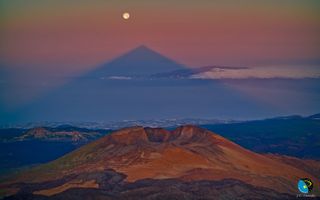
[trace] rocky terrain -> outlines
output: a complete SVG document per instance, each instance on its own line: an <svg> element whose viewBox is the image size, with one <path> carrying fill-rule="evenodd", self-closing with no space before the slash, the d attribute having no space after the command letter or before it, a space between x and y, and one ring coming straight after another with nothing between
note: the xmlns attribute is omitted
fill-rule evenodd
<svg viewBox="0 0 320 200"><path fill-rule="evenodd" d="M76 199L80 196L90 196L94 199L138 199L142 197L149 199L169 198L174 199L236 199L267 199L287 199L294 198L297 193L296 184L299 179L305 177L311 178L319 186L317 171L320 167L320 163L316 161L310 162L305 162L303 167L297 163L303 163L303 160L275 155L265 155L252 152L210 131L194 126L182 126L170 131L159 128L134 127L122 129L84 146L56 160L16 175L1 182L2 195L11 195L10 199ZM319 188L315 186L313 192L319 195Z"/></svg>

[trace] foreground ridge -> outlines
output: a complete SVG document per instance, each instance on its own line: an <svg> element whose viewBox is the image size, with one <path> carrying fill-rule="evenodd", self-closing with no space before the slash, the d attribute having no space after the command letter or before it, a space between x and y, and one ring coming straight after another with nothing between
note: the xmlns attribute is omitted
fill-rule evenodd
<svg viewBox="0 0 320 200"><path fill-rule="evenodd" d="M85 190L92 191L92 189L104 190L107 186L112 194L122 195L118 192L127 187L153 191L156 188L171 188L165 184L172 179L172 187L177 186L182 195L186 193L185 187L195 188L199 191L199 187L215 190L219 184L225 185L230 179L233 187L239 187L247 194L253 195L250 190L259 191L261 195L269 193L272 197L286 198L297 193L296 184L300 177L308 177L316 181L318 180L314 170L296 168L288 159L277 156L263 155L248 150L219 135L205 129L191 125L185 125L170 131L162 128L152 128L137 126L118 130L84 146L56 160L24 172L10 179L5 186L10 194L19 194L23 192L50 197L56 195L74 194L75 188L81 193ZM118 188L117 193L109 188ZM320 163L313 166L320 167ZM146 186L146 180L150 185ZM316 188L314 192L320 192Z"/></svg>

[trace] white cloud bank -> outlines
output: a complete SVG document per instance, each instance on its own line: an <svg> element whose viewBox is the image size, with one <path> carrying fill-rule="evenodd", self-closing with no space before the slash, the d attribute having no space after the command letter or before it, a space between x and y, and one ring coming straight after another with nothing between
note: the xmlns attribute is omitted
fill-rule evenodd
<svg viewBox="0 0 320 200"><path fill-rule="evenodd" d="M131 80L132 78L133 77L121 76L112 76L108 77L108 79L113 80Z"/></svg>
<svg viewBox="0 0 320 200"><path fill-rule="evenodd" d="M238 69L232 68L229 69L225 68L213 68L207 71L195 74L189 78L196 79L235 79L258 78L289 78L293 79L310 78L320 78L320 66L305 66L303 67L299 66L267 66L263 67L241 68Z"/></svg>

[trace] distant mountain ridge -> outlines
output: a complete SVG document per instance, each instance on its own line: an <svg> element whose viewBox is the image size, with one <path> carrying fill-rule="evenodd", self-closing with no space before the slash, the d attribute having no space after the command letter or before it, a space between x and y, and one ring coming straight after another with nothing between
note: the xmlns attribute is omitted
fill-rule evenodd
<svg viewBox="0 0 320 200"><path fill-rule="evenodd" d="M320 113L319 114L315 114L308 117L311 119L320 120Z"/></svg>
<svg viewBox="0 0 320 200"><path fill-rule="evenodd" d="M201 127L217 132L225 137L226 137L246 148L259 153L277 153L277 154L293 156L305 159L313 159L320 160L320 135L318 134L320 131L320 120L317 114L309 116L301 116L297 115L278 117L261 120L255 120L231 123L227 124L211 124L201 125Z"/></svg>
<svg viewBox="0 0 320 200"><path fill-rule="evenodd" d="M136 126L155 127L173 127L190 124L197 125L223 124L240 123L250 122L257 121L278 120L297 119L307 119L316 120L320 119L320 114L315 114L307 116L298 115L280 116L271 118L252 120L215 119L188 118L168 119L160 119L138 120L123 120L107 122L45 122L34 122L24 123L13 125L5 124L0 127L0 129L31 129L37 127L42 127L55 128L63 130L69 129L83 131L89 131L93 129L112 129L114 130L126 127Z"/></svg>
<svg viewBox="0 0 320 200"><path fill-rule="evenodd" d="M19 141L32 140L36 139L36 140L57 141L63 141L82 142L86 142L91 141L98 138L102 136L102 134L98 132L91 131L87 132L82 132L74 130L69 131L67 130L55 131L48 128L41 127L37 127L29 130L24 134L21 136L15 138L12 140Z"/></svg>
<svg viewBox="0 0 320 200"><path fill-rule="evenodd" d="M200 67L184 69L177 70L163 73L159 73L151 75L152 78L174 79L205 79L205 78L200 76L201 74L216 71L220 72L218 71L230 70L230 69L234 70L249 69L246 67L240 67L222 66L203 66L205 67Z"/></svg>

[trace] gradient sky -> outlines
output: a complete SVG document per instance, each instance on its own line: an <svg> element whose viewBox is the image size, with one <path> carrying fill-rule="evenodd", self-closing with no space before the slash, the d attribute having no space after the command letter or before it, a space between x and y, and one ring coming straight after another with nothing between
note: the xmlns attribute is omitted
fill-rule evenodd
<svg viewBox="0 0 320 200"><path fill-rule="evenodd" d="M280 0L257 1L250 0L224 1L200 0L196 1L186 0L159 1L105 0L93 0L89 1L77 0L64 1L60 0L27 0L1 0L1 60L13 66L19 66L71 72L89 68L97 64L108 60L138 45L145 44L189 66L197 66L217 64L230 65L252 65L273 62L286 62L291 63L315 60L319 60L320 48L320 3L316 0ZM123 11L129 11L132 17L129 21L125 21L120 17Z"/></svg>
<svg viewBox="0 0 320 200"><path fill-rule="evenodd" d="M183 64L192 67L211 65L252 66L266 67L297 66L303 67L312 65L313 69L319 69L320 61L320 0L268 0L264 1L250 0L173 0L169 1L139 0L44 0L0 0L0 45L0 83L7 81L8 85L0 87L5 88L10 88L9 92L0 97L13 104L26 100L44 89L38 86L46 85L51 76L60 77L71 76L92 69L137 46L144 44ZM130 20L124 21L121 16L126 11L131 14ZM33 83L27 91L24 87L26 82ZM64 82L61 77L53 81L53 85L58 82Z"/></svg>

